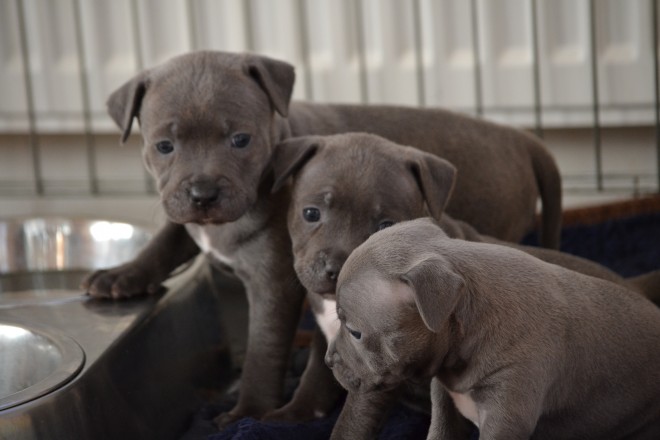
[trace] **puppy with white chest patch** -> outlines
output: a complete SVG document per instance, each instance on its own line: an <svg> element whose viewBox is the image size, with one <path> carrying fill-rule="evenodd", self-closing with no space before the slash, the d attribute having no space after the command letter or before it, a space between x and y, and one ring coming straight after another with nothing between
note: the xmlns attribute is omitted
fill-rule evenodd
<svg viewBox="0 0 660 440"><path fill-rule="evenodd" d="M400 142L413 144L429 152L449 159L463 172L457 183L460 193L447 209L457 216L498 237L517 241L533 227L537 200L543 201L543 243L550 248L558 245L561 216L561 189L558 169L551 155L537 139L521 131L439 109L421 109L387 106L329 105L290 102L295 78L292 64L254 54L202 51L185 54L141 72L117 89L108 99L108 112L122 131L122 142L129 137L135 119L140 123L144 163L154 179L169 222L134 260L118 267L95 272L82 283L90 296L118 299L155 292L172 271L201 252L233 269L245 286L250 306L248 339L238 403L231 411L217 419L220 426L244 416L259 417L280 405L289 352L304 295L292 267L291 246L286 228L287 186L276 194L270 194L275 177L270 164L275 144L292 136L370 131Z"/></svg>
<svg viewBox="0 0 660 440"><path fill-rule="evenodd" d="M289 208L288 225L293 247L294 263L299 279L308 291L307 295L321 332L315 333L309 363L293 398L287 405L271 414L269 418L294 420L307 419L326 414L334 405L340 392L323 360L326 349L325 339L332 340L339 328L334 294L338 274L349 254L372 234L395 223L431 215L436 218L449 236L473 241L500 242L494 238L478 234L471 226L445 215L444 208L452 193L455 168L446 161L412 148L398 145L377 136L360 133L352 133L343 135L303 137L289 140L277 146L272 164L278 177L276 185L283 184L289 176L293 176L292 200ZM338 438L358 435L358 424L366 433L373 433L384 415L390 397L388 393L378 398L374 393L369 402L355 402L355 396L349 396L334 433ZM637 287L601 265L575 256L551 250L508 243L542 259L577 271L632 287ZM649 289L657 289L657 283Z"/></svg>
<svg viewBox="0 0 660 440"><path fill-rule="evenodd" d="M541 261L522 252L502 246L449 239L432 220L422 219L403 223L373 235L349 256L338 278L337 305L341 326L325 357L341 384L357 394L389 389L412 377L432 377L431 391L433 410L428 439L466 439L457 411L480 428L480 439L660 439L660 310L645 298L616 284L583 275Z"/></svg>

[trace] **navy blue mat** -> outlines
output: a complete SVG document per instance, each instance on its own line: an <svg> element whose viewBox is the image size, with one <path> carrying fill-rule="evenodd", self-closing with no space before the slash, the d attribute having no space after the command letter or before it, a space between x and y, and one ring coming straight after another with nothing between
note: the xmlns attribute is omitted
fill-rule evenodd
<svg viewBox="0 0 660 440"><path fill-rule="evenodd" d="M598 262L625 277L634 276L654 270L660 269L660 212L640 215L612 220L592 225L576 225L563 228L561 239L561 251L576 255ZM535 233L528 235L522 243L536 245L538 241Z"/></svg>
<svg viewBox="0 0 660 440"><path fill-rule="evenodd" d="M572 226L563 228L561 249L566 252L581 256L598 262L627 277L641 274L653 270L660 269L660 212L607 221L598 224L585 226ZM311 422L299 424L281 423L266 423L248 418L238 421L219 434L212 423L212 418L220 412L229 410L235 402L236 395L230 395L203 408L196 416L189 430L181 440L207 439L212 440L249 440L328 439L339 410L329 417ZM425 439L430 421L428 415L413 411L402 406L398 406L392 412L379 438L383 440ZM530 234L523 242L527 244L537 244L536 234ZM295 380L288 385L289 395L295 386ZM478 433L474 431L473 440L478 439Z"/></svg>

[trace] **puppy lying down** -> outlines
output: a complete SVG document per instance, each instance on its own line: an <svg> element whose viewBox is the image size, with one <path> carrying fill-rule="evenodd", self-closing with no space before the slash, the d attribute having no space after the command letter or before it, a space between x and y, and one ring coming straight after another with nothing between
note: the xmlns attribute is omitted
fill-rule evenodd
<svg viewBox="0 0 660 440"><path fill-rule="evenodd" d="M349 256L338 277L337 310L341 325L337 338L329 345L325 360L342 386L358 394L393 388L413 377L432 377L431 390L433 409L428 439L460 439L465 419L457 416L457 411L479 428L481 439L660 439L660 310L647 299L614 283L583 275L542 261L520 251L503 246L450 239L431 219L421 219L398 224L373 235Z"/></svg>

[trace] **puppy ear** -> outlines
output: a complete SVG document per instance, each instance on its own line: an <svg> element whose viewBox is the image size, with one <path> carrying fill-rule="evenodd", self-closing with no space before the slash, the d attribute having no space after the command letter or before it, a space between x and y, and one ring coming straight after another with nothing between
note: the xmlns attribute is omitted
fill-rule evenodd
<svg viewBox="0 0 660 440"><path fill-rule="evenodd" d="M410 148L407 153L413 157L408 160L408 165L418 184L432 216L437 219L442 215L452 193L455 183L456 169L454 165L447 161L434 155Z"/></svg>
<svg viewBox="0 0 660 440"><path fill-rule="evenodd" d="M130 134L134 118L139 115L142 100L146 92L147 84L147 76L146 72L142 72L127 82L109 96L106 104L108 112L111 117L117 125L122 131L121 142L125 143Z"/></svg>
<svg viewBox="0 0 660 440"><path fill-rule="evenodd" d="M428 258L416 264L400 278L412 289L417 308L426 326L433 332L439 332L453 311L465 287L465 281L460 275L452 270L447 262L440 258Z"/></svg>
<svg viewBox="0 0 660 440"><path fill-rule="evenodd" d="M272 189L272 193L279 191L286 181L288 177L294 175L316 154L322 143L320 136L307 136L302 137L292 138L280 143L275 147L271 164L274 172L274 176L275 180Z"/></svg>
<svg viewBox="0 0 660 440"><path fill-rule="evenodd" d="M247 72L260 86L266 93L273 107L278 113L284 117L288 116L288 108L293 90L295 78L295 74L293 66L287 63L266 57L251 55L246 62Z"/></svg>

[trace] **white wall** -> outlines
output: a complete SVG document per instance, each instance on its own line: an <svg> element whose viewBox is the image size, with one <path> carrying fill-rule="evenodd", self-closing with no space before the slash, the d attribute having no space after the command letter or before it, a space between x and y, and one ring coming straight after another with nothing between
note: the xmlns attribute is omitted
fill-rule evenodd
<svg viewBox="0 0 660 440"><path fill-rule="evenodd" d="M105 113L104 102L109 93L138 71L191 49L209 49L258 52L294 63L298 75L294 98L328 102L360 102L442 106L473 114L482 109L484 117L533 129L536 123L535 107L540 106L544 135L561 167L569 204L658 190L658 163L653 124L655 100L651 0L595 0L592 16L589 0L33 0L0 0L0 215L58 210L84 211L84 206L103 206L98 214L149 215L149 208L123 213L122 205L137 206L136 197L151 201L139 159L139 139L124 147L117 147L118 131ZM605 190L597 191L593 127L594 77L597 81L599 118L603 128L600 166ZM45 195L34 196L35 170L40 170ZM91 180L95 175L100 195L90 195ZM592 51L592 22L595 26L596 53ZM596 72L592 70L592 54L596 55ZM35 167L35 145L39 158Z"/></svg>

